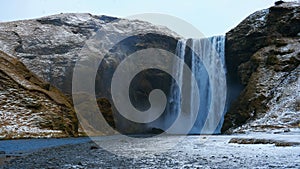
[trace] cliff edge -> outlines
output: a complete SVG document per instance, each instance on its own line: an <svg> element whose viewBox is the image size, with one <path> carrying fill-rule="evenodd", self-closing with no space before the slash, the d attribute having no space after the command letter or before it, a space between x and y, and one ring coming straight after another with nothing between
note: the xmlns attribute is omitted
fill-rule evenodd
<svg viewBox="0 0 300 169"><path fill-rule="evenodd" d="M300 78L300 7L299 3L284 3L256 12L248 17L237 26L226 34L226 61L228 69L228 84L235 84L236 88L228 91L235 94L234 90L241 91L241 93L236 100L232 102L231 106L225 117L223 128L223 132L233 133L243 133L251 131L274 132L281 132L299 129L300 125Z"/></svg>

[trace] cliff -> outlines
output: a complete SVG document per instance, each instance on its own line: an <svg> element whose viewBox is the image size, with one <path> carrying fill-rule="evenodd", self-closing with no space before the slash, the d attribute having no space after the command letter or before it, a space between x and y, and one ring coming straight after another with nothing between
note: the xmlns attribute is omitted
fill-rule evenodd
<svg viewBox="0 0 300 169"><path fill-rule="evenodd" d="M5 22L0 24L0 49L12 55L21 61L33 72L46 81L57 87L65 93L70 95L71 91L72 73L74 65L80 58L79 54L88 39L92 38L98 31L98 35L105 35L105 41L100 42L104 44L111 44L115 42L116 37L125 37L131 34L137 34L144 35L150 33L154 33L167 35L173 37L177 35L165 27L156 26L149 23L136 20L129 20L106 16L102 15L98 16L85 13L67 13L65 14L59 14L36 19L16 21L12 22ZM103 48L99 48L99 52L106 54L108 49Z"/></svg>
<svg viewBox="0 0 300 169"><path fill-rule="evenodd" d="M121 19L102 15L98 16L85 13L66 13L35 19L10 22L0 23L0 49L10 54L23 63L26 67L40 78L61 90L66 95L71 99L73 70L76 63L81 59L90 61L90 58L82 58L82 50L89 40L101 36L101 45L105 46L117 43L118 39L125 38L112 49L103 48L97 44L98 53L105 55L105 58L99 67L99 75L96 79L96 86L96 92L98 101L98 105L102 113L108 122L112 127L116 127L115 121L122 121L126 128L124 132L131 131L143 130L141 125L134 124L120 116L111 101L110 88L110 82L114 71L120 62L127 56L135 51L152 47L162 48L175 53L175 51L178 35L165 27L157 26L142 21ZM143 86L137 85L132 87L132 98L136 98L133 104L141 107L144 103L147 107L148 100L147 96L140 94L153 90L155 86L149 81L153 81L153 77L160 73L159 77L161 81L160 85L166 89L168 85L164 82L170 79L170 77L160 72L143 73L135 80L143 82ZM79 115L86 119L94 119L94 112L89 110L91 106L90 96L85 93L81 93L81 97L86 96L83 102L78 103L86 113ZM88 122L84 119L83 126L88 126L86 129L93 132L99 128L104 127L96 122ZM91 79L90 75L85 77L87 80ZM98 132L96 134L104 134ZM118 128L125 128L121 126Z"/></svg>
<svg viewBox="0 0 300 169"><path fill-rule="evenodd" d="M300 69L299 65L300 61L300 6L296 3L284 3L271 7L268 9L256 12L248 17L237 26L226 34L226 61L228 69L228 84L235 86L234 88L228 90L230 94L242 92L236 100L232 103L228 112L225 117L223 128L223 132L227 131L228 133L235 132L261 131L276 132L288 131L299 128L300 122L299 116L300 112L300 89L299 85Z"/></svg>
<svg viewBox="0 0 300 169"><path fill-rule="evenodd" d="M95 65L98 70L95 82L95 91L99 108L110 126L124 133L145 131L145 125L136 123L126 119L118 113L111 99L111 80L114 72L121 62L132 53L146 48L159 48L174 53L179 36L167 28L136 20L129 20L101 15L81 14L68 13L49 16L41 18L28 20L0 23L0 48L3 61L1 68L2 86L9 86L9 88L2 88L2 92L6 99L2 99L0 113L6 114L3 118L4 124L13 126L19 121L24 126L45 130L46 136L58 132L57 136L76 135L77 127L76 118L71 105L63 94L70 96L72 89L72 79L75 63L82 59L91 62L90 58L81 58L90 51L81 51L92 38L101 38L101 44L93 44L99 54L103 55L103 60L100 65ZM225 117L222 131L226 133L256 131L281 132L299 129L300 93L299 81L300 71L299 63L300 59L300 8L298 3L283 3L264 10L255 12L226 34L225 50L227 69L228 96L230 106ZM150 107L148 96L153 89L161 89L169 96L172 79L166 72L153 69L140 72L131 82L129 98L134 106L139 110L145 110ZM92 98L89 94L79 93L83 98L80 102L81 108L86 111L82 117L93 121L82 121L89 131L94 132L103 126L95 121L94 112L90 111ZM25 113L18 114L18 109L10 109L10 97L15 95L19 100L17 104ZM14 135L18 135L19 129L3 126L0 131L10 132ZM25 106L33 101L27 99L33 97L38 106ZM86 76L83 85L87 83L90 77ZM91 68L83 64L82 67L88 70ZM20 115L25 116L20 120L16 120ZM12 76L9 72L15 72L16 76ZM26 76L19 71L28 72ZM113 44L111 49L104 48ZM26 138L26 134L17 136ZM33 116L43 120L32 119ZM57 87L62 93L53 87Z"/></svg>
<svg viewBox="0 0 300 169"><path fill-rule="evenodd" d="M1 51L0 52L0 99L1 97L0 106L0 139L20 138L43 137L61 137L76 136L78 131L77 120L75 112L67 98L57 89L48 83L43 81L26 68L25 65L16 59Z"/></svg>

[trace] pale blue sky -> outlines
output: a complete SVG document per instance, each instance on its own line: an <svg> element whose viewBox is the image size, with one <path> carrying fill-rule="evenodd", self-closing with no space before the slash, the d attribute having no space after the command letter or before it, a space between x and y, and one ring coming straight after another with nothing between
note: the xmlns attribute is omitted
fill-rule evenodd
<svg viewBox="0 0 300 169"><path fill-rule="evenodd" d="M86 12L98 15L104 14L110 16L125 17L131 15L143 13L159 13L171 15L182 19L192 24L206 36L219 35L224 34L235 26L250 14L258 10L271 7L276 0L201 0L123 0L46 0L10 0L4 1L2 0L0 8L0 22L16 20L35 18L52 14L72 12Z"/></svg>

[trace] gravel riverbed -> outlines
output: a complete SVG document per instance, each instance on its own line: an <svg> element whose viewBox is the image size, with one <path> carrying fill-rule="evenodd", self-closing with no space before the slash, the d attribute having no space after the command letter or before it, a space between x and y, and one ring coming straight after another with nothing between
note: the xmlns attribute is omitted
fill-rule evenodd
<svg viewBox="0 0 300 169"><path fill-rule="evenodd" d="M230 139L238 137L236 136L161 136L148 139L138 138L134 139L128 138L119 135L113 136L98 137L89 142L42 149L37 151L26 154L22 156L13 158L3 164L0 168L66 168L64 169L73 168L291 168L300 169L300 146L275 146L275 144L243 144L229 143ZM276 135L270 136L266 135L264 136L254 136L263 140L265 138L287 142L299 142L299 135ZM253 136L237 136L240 138L253 138Z"/></svg>

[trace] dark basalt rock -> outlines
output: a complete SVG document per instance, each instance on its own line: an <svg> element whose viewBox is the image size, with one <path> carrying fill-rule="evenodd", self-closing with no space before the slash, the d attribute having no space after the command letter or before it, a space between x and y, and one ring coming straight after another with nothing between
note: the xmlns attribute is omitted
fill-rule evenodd
<svg viewBox="0 0 300 169"><path fill-rule="evenodd" d="M30 70L46 81L60 89L67 95L71 95L73 69L75 64L80 58L79 54L84 46L86 41L95 35L97 32L106 36L106 40L102 42L104 45L114 43L115 37L124 37L129 34L138 32L142 36L148 33L166 35L171 37L178 36L166 28L159 28L147 22L137 21L138 20L132 21L101 15L102 16L97 16L86 13L77 14L73 13L67 13L65 14L61 14L49 16L37 19L0 23L0 49L7 53L16 57L25 64L28 68ZM98 49L103 53L107 53L109 49ZM113 23L108 26L108 25L111 21Z"/></svg>
<svg viewBox="0 0 300 169"><path fill-rule="evenodd" d="M116 37L125 37L129 35L134 35L125 39L123 44L117 45L112 49L99 48L99 53L107 56L99 69L103 68L106 72L99 72L100 76L95 80L98 87L96 91L99 107L110 126L116 127L116 121L120 120L116 115L111 112L116 112L110 97L110 78L115 69L122 59L129 53L151 47L159 47L174 52L176 47L177 39L178 35L166 28L158 27L147 22L132 20L121 19L102 15L96 16L89 14L78 14L70 13L68 14L61 14L49 16L37 19L0 23L0 49L14 56L24 63L31 71L47 82L43 85L43 89L48 90L50 84L58 88L68 96L71 96L73 71L75 63L82 58L80 53L86 41L93 37L97 33L106 37L102 42L103 46L115 43ZM155 77L153 72L149 71L138 77L137 81L143 81L144 86L131 86L132 94L131 98L137 98L132 102L138 107L142 107L142 104L146 103L146 96L139 95L142 91L138 89L145 87L143 90L151 90L158 86L154 81L159 80L160 86L166 90L168 84L164 82L170 78L164 74L160 74ZM74 103L83 105L86 110L91 106L88 102L90 98L83 93L81 96L87 98L86 102ZM140 126L133 126L127 131L135 131ZM84 116L88 119L91 112L87 112ZM118 51L124 52L126 55L117 55ZM28 107L38 108L38 105L32 104ZM94 131L92 127L88 127L88 130ZM94 128L102 128L100 124ZM109 55L116 54L112 56Z"/></svg>
<svg viewBox="0 0 300 169"><path fill-rule="evenodd" d="M1 99L0 104L0 114L1 118L0 139L28 138L53 137L62 137L77 136L78 132L78 124L74 109L68 99L59 90L45 82L39 78L25 67L21 62L1 51L0 52L0 95Z"/></svg>
<svg viewBox="0 0 300 169"><path fill-rule="evenodd" d="M116 127L115 125L115 121L116 121L113 116L112 107L112 106L108 99L104 98L100 98L96 100L98 101L97 102L99 106L99 108L102 114L109 125L114 128Z"/></svg>
<svg viewBox="0 0 300 169"><path fill-rule="evenodd" d="M36 74L46 82L35 81L30 75L23 78L34 84L38 84L42 90L51 91L54 85L69 97L72 89L72 78L74 66L77 61L82 59L80 53L85 44L97 32L106 38L101 45L106 46L115 43L117 37L125 37L122 41L114 45L111 49L99 48L99 52L105 56L98 68L98 75L95 82L98 87L94 90L98 99L98 105L111 127L121 128L123 133L141 133L149 128L144 124L138 124L125 120L117 111L111 99L110 84L113 73L124 58L128 57L131 53L148 48L159 48L175 53L178 36L166 28L159 28L149 23L135 20L131 21L107 16L96 16L89 14L60 14L31 20L0 23L0 49L14 56L24 63L29 70ZM296 95L298 90L297 83L299 79L299 60L300 12L299 5L295 3L282 3L265 10L255 12L226 34L226 60L228 75L228 98L231 102L228 112L225 117L222 132L243 132L248 130L263 131L274 128L293 127L299 126L298 114L300 105ZM161 89L168 95L172 79L167 73L152 69L140 72L134 79L130 87L130 98L133 105L141 111L148 109L150 105L148 99L149 93L154 89ZM34 102L27 105L27 108L39 110L41 105ZM82 104L87 108L91 105L82 102L74 104ZM56 117L57 122L65 118ZM244 124L240 129L234 129ZM87 94L86 101L90 99ZM91 115L86 112L86 116Z"/></svg>
<svg viewBox="0 0 300 169"><path fill-rule="evenodd" d="M280 5L286 2L279 0L281 1L277 1L273 4L277 5Z"/></svg>
<svg viewBox="0 0 300 169"><path fill-rule="evenodd" d="M298 3L284 3L284 4L272 7L268 9L256 12L248 17L235 28L230 31L226 34L226 60L228 71L228 86L232 85L237 87L233 89L229 89L229 95L233 98L238 97L231 105L229 110L226 115L222 131L232 132L233 131L239 132L252 131L266 131L274 127L263 128L264 125L275 126L297 127L299 122L296 120L299 115L297 92L299 93L299 86L297 87L300 72L299 67L300 60L299 56L300 46L300 39L299 35L300 29L300 8ZM246 123L247 124L235 130L233 129ZM234 96L235 93L241 93ZM283 121L282 116L285 116Z"/></svg>
<svg viewBox="0 0 300 169"><path fill-rule="evenodd" d="M275 146L282 147L292 146L296 146L300 145L300 143L298 142L294 142L282 141L271 139L265 139L249 138L233 138L231 139L230 139L229 143L246 144L275 144Z"/></svg>
<svg viewBox="0 0 300 169"><path fill-rule="evenodd" d="M150 132L152 134L160 134L165 132L165 131L159 128L152 128Z"/></svg>
<svg viewBox="0 0 300 169"><path fill-rule="evenodd" d="M99 67L96 79L96 86L102 86L95 89L96 94L98 98L105 97L103 98L108 98L110 103L112 103L112 109L114 120L120 122L115 124L119 132L127 134L134 133L144 133L148 131L151 133L148 128L147 124L136 123L129 120L123 117L116 109L113 103L111 93L111 81L114 73L119 64L127 57L133 53L145 49L152 48L156 48L163 49L172 53L174 53L176 48L177 40L169 36L151 33L149 33L142 35L138 35L127 38L122 41L114 46L105 57ZM157 69L145 69L137 74L131 82L129 90L129 95L132 105L140 111L144 111L150 108L149 97L150 92L155 89L160 89L167 95L169 95L171 83L172 83L172 77L167 73ZM163 55L160 57L164 57Z"/></svg>

